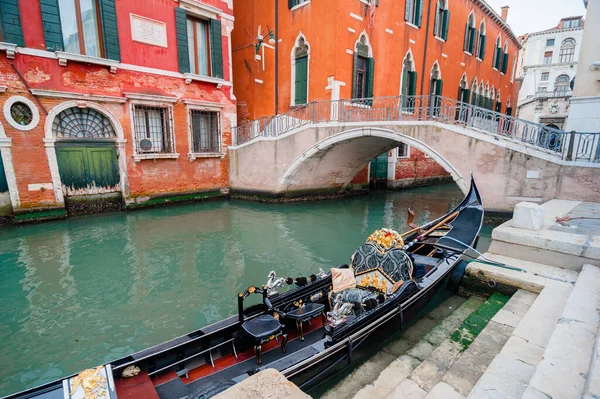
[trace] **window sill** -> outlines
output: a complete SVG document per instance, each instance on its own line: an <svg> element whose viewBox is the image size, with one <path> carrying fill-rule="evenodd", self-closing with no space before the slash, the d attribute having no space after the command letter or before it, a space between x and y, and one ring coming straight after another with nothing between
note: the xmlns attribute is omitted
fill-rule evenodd
<svg viewBox="0 0 600 399"><path fill-rule="evenodd" d="M472 53L471 53L467 51L463 51L464 53L470 56L472 56Z"/></svg>
<svg viewBox="0 0 600 399"><path fill-rule="evenodd" d="M103 58L96 57L78 54L59 51L56 51L55 53L61 66L67 66L67 61L72 61L92 64L106 66L110 68L110 73L116 73L118 65L120 64L120 62Z"/></svg>
<svg viewBox="0 0 600 399"><path fill-rule="evenodd" d="M139 162L142 160L146 160L167 159L178 159L180 154L176 153L153 153L151 154L134 154L132 155L134 159L135 162Z"/></svg>
<svg viewBox="0 0 600 399"><path fill-rule="evenodd" d="M310 0L309 0L292 7L290 10L290 11L294 11L298 9L308 5L309 3L310 5Z"/></svg>
<svg viewBox="0 0 600 399"><path fill-rule="evenodd" d="M478 57L476 57L476 60L482 62L483 62L483 59L482 59Z"/></svg>
<svg viewBox="0 0 600 399"><path fill-rule="evenodd" d="M185 83L190 85L192 81L198 81L217 84L217 88L221 88L221 86L232 86L231 82L225 80L220 78L212 77L189 73L184 73Z"/></svg>
<svg viewBox="0 0 600 399"><path fill-rule="evenodd" d="M408 21L405 21L405 24L410 27L419 30L417 29L421 29L419 27Z"/></svg>
<svg viewBox="0 0 600 399"><path fill-rule="evenodd" d="M17 47L17 45L12 43L0 42L0 51L6 51L6 55L8 59L14 59Z"/></svg>
<svg viewBox="0 0 600 399"><path fill-rule="evenodd" d="M223 159L225 157L225 153L221 152L215 152L207 153L209 152L205 153L188 153L188 155L190 162L193 161L198 158L219 158Z"/></svg>
<svg viewBox="0 0 600 399"><path fill-rule="evenodd" d="M447 42L446 41L446 40L440 37L434 35L434 38L439 41L443 43Z"/></svg>

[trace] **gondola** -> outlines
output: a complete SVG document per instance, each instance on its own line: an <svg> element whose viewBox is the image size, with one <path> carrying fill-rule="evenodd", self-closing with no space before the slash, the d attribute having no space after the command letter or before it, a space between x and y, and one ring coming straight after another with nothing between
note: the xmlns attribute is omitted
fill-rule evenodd
<svg viewBox="0 0 600 399"><path fill-rule="evenodd" d="M49 399L82 398L89 393L103 398L188 399L209 398L264 368L275 368L304 391L309 390L355 361L374 352L373 348L395 332L403 328L423 310L437 291L458 272L462 256L467 249L475 245L483 222L484 210L475 182L471 179L471 187L464 200L449 213L422 226L411 225L412 229L402 234L390 229L381 229L372 234L353 254L349 265L342 265L304 279L296 279L297 287L281 293L276 291L284 282L272 273L266 285L252 286L238 296L238 314L180 337L72 376L5 397L11 399L40 398ZM251 295L258 303L247 307Z"/></svg>

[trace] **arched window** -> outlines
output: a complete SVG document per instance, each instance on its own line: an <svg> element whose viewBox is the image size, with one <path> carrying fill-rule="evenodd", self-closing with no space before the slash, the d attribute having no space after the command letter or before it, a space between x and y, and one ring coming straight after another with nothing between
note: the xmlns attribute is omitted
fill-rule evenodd
<svg viewBox="0 0 600 399"><path fill-rule="evenodd" d="M479 87L478 92L477 103L476 105L480 107L484 107L485 102L486 94L484 86L483 81L481 81Z"/></svg>
<svg viewBox="0 0 600 399"><path fill-rule="evenodd" d="M495 88L492 86L490 93L489 100L489 104L488 109L493 110L494 110L495 102Z"/></svg>
<svg viewBox="0 0 600 399"><path fill-rule="evenodd" d="M503 49L502 60L502 64L500 70L502 74L505 74L507 71L508 64L509 62L508 45L507 41L505 41Z"/></svg>
<svg viewBox="0 0 600 399"><path fill-rule="evenodd" d="M292 72L292 81L291 93L292 105L297 105L306 104L308 100L309 56L310 48L301 32L296 40L296 42L291 54Z"/></svg>
<svg viewBox="0 0 600 399"><path fill-rule="evenodd" d="M421 27L422 21L424 0L406 0L405 5L405 20L409 23L418 27Z"/></svg>
<svg viewBox="0 0 600 399"><path fill-rule="evenodd" d="M473 11L472 11L468 18L466 23L464 43L463 47L464 51L469 52L467 53L473 54L475 46L476 36L476 28L475 26L476 22L475 17Z"/></svg>
<svg viewBox="0 0 600 399"><path fill-rule="evenodd" d="M509 116L512 116L512 109L510 95L507 99L506 107L506 111L505 114Z"/></svg>
<svg viewBox="0 0 600 399"><path fill-rule="evenodd" d="M466 73L463 73L462 77L459 83L458 100L464 103L469 103L470 97L470 92L468 84L468 81Z"/></svg>
<svg viewBox="0 0 600 399"><path fill-rule="evenodd" d="M568 91L570 81L570 77L566 74L562 74L557 77L554 84L554 88L555 92L560 93L564 93Z"/></svg>
<svg viewBox="0 0 600 399"><path fill-rule="evenodd" d="M495 111L499 113L501 112L502 108L501 97L501 93L500 89L499 89L496 95L496 100Z"/></svg>
<svg viewBox="0 0 600 399"><path fill-rule="evenodd" d="M450 12L448 8L448 0L438 0L436 9L434 29L434 36L447 41L448 36L448 32L449 20Z"/></svg>
<svg viewBox="0 0 600 399"><path fill-rule="evenodd" d="M559 63L565 63L572 62L574 58L576 42L573 38L567 38L562 42L559 55Z"/></svg>
<svg viewBox="0 0 600 399"><path fill-rule="evenodd" d="M412 112L413 107L410 105L415 103L412 98L416 95L417 75L414 59L410 50L409 50L404 59L402 65L402 69L401 84L400 93L402 97L402 104L404 109L409 112Z"/></svg>
<svg viewBox="0 0 600 399"><path fill-rule="evenodd" d="M485 21L482 21L479 28L479 37L476 57L480 59L480 60L484 60L485 55L486 35L486 26Z"/></svg>
<svg viewBox="0 0 600 399"><path fill-rule="evenodd" d="M497 70L500 70L502 65L502 61L503 55L502 51L501 38L499 34L495 43L494 51L493 68Z"/></svg>
<svg viewBox="0 0 600 399"><path fill-rule="evenodd" d="M472 83L471 88L471 104L473 105L477 105L478 99L478 94L477 92L478 88L477 83L477 79L475 78Z"/></svg>
<svg viewBox="0 0 600 399"><path fill-rule="evenodd" d="M430 78L430 95L435 97L433 112L433 116L439 115L441 102L443 83L440 69L439 64L436 59L431 69Z"/></svg>
<svg viewBox="0 0 600 399"><path fill-rule="evenodd" d="M372 57L372 51L366 33L362 33L355 46L354 59L353 87L352 98L356 99L363 98L372 98L373 94L374 70L374 60Z"/></svg>
<svg viewBox="0 0 600 399"><path fill-rule="evenodd" d="M107 117L93 108L84 108L72 107L64 110L57 115L52 124L52 130L54 138L77 139L111 139L117 137L115 130Z"/></svg>

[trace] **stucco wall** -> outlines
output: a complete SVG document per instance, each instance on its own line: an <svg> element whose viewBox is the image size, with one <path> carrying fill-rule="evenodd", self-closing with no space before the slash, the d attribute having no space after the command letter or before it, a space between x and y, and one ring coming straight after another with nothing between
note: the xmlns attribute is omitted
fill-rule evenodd
<svg viewBox="0 0 600 399"><path fill-rule="evenodd" d="M315 191L341 191L366 162L379 154L396 146L398 142L403 142L427 153L450 173L461 189L466 190L472 172L481 191L486 209L511 211L515 204L524 200L540 202L555 198L589 200L598 200L600 196L600 169L596 167L584 167L566 164L536 150L526 148L510 141L498 140L484 134L453 126L449 127L435 123L399 122L366 127L335 125L328 127L309 128L274 139L261 139L245 145L230 148L230 183L232 191L254 192L269 195L295 195ZM527 178L527 172L540 175L536 178Z"/></svg>

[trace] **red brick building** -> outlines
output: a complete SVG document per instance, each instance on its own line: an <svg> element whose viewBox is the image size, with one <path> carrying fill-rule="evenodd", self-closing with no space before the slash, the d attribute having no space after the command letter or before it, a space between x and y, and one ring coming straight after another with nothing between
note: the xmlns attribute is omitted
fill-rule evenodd
<svg viewBox="0 0 600 399"><path fill-rule="evenodd" d="M284 112L312 101L405 95L414 96L441 95L505 113L511 113L517 89L514 84L514 66L520 43L502 17L495 13L483 0L410 0L404 1L372 0L277 0L277 19L273 0L248 0L234 4L236 28L233 32L233 67L235 91L238 102L238 121L240 125L257 118ZM409 149L410 159L397 156L398 150L389 154L388 180L396 172L390 180L406 179L410 167L421 177L437 176L438 171L430 165L433 161ZM354 180L355 184L369 174L363 171ZM279 74L275 83L275 64ZM447 174L439 168L440 176Z"/></svg>
<svg viewBox="0 0 600 399"><path fill-rule="evenodd" d="M233 28L232 0L152 0L138 1L116 0L2 0L0 7L0 127L0 149L2 158L0 174L0 214L5 215L13 210L17 219L33 214L64 213L65 205L99 197L119 197L130 207L170 200L175 196L190 198L217 194L228 187L227 147L231 141L231 127L236 121L235 98L232 93L231 52L230 34Z"/></svg>

